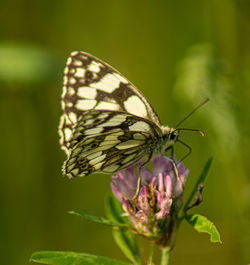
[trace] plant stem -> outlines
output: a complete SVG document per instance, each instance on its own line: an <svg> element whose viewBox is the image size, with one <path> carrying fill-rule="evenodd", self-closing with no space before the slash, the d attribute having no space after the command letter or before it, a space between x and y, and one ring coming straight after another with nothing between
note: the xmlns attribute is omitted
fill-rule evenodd
<svg viewBox="0 0 250 265"><path fill-rule="evenodd" d="M169 265L170 263L170 258L171 248L169 247L164 247L166 248L162 248L162 254L161 261L161 265Z"/></svg>
<svg viewBox="0 0 250 265"><path fill-rule="evenodd" d="M155 244L151 243L151 252L150 256L149 265L154 265L153 261L154 255L154 245Z"/></svg>

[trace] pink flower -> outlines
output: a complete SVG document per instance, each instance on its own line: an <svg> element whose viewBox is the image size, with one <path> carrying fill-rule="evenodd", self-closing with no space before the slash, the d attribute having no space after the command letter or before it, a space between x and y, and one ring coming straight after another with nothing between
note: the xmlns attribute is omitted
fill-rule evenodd
<svg viewBox="0 0 250 265"><path fill-rule="evenodd" d="M168 230L172 228L173 222L182 204L183 192L189 170L185 168L183 162L177 162L177 174L173 167L172 162L161 156L154 158L153 161L152 173L150 173L146 166L142 167L140 171L141 183L140 189L136 197L136 193L139 175L136 173L135 166L131 166L122 172L118 172L113 178L111 185L113 193L118 200L122 202L125 213L129 216L135 232L154 240L160 244L164 241L165 242L169 236Z"/></svg>

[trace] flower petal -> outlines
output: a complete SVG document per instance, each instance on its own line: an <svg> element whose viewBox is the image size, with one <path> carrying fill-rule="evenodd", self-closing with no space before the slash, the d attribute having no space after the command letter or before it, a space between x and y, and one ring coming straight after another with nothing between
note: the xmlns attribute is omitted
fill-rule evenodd
<svg viewBox="0 0 250 265"><path fill-rule="evenodd" d="M159 156L153 159L153 176L158 176L160 172L161 173L163 174L164 172L169 173L172 169L172 163L168 160L162 156Z"/></svg>
<svg viewBox="0 0 250 265"><path fill-rule="evenodd" d="M137 199L138 210L139 209L140 209L144 211L145 213L149 213L151 208L150 207L149 203L148 202L148 198L149 196L148 191L146 186L143 186L140 190L139 195Z"/></svg>

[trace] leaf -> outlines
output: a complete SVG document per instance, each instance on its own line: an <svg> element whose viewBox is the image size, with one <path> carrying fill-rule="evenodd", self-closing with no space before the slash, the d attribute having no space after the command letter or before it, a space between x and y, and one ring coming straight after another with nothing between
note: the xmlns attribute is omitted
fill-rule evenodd
<svg viewBox="0 0 250 265"><path fill-rule="evenodd" d="M192 214L188 215L185 215L185 218L188 222L190 224L194 227L194 229L198 231L198 232L207 233L210 235L210 242L218 243L222 243L220 239L220 235L215 225L209 220L204 216L197 214Z"/></svg>
<svg viewBox="0 0 250 265"><path fill-rule="evenodd" d="M93 216L73 211L69 211L69 213L74 215L79 216L84 219L98 223L109 226L112 226L124 228L128 228L129 226L128 224L116 222L115 221L111 221L107 219L100 217Z"/></svg>
<svg viewBox="0 0 250 265"><path fill-rule="evenodd" d="M138 247L136 243L135 236L131 231L127 230L119 230L113 229L113 236L115 241L126 257L136 264L141 264L141 259ZM121 223L125 223L122 217L122 212L123 214L121 203L112 195L108 195L107 197L106 195L105 208L106 214L109 219L113 221Z"/></svg>
<svg viewBox="0 0 250 265"><path fill-rule="evenodd" d="M192 192L190 196L185 204L184 208L183 208L185 212L187 211L190 205L190 204L194 199L196 195L199 191L200 190L200 186L203 185L208 174L213 160L213 156L209 158L199 178L196 183Z"/></svg>
<svg viewBox="0 0 250 265"><path fill-rule="evenodd" d="M56 265L92 265L99 265L97 264L104 265L132 265L129 263L127 263L106 257L93 255L84 253L67 252L55 251L40 251L42 252L37 252L33 253L30 260L38 263Z"/></svg>

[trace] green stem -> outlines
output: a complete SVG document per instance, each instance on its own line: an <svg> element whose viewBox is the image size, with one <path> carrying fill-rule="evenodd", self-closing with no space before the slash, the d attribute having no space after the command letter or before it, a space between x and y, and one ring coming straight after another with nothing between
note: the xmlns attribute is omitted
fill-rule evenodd
<svg viewBox="0 0 250 265"><path fill-rule="evenodd" d="M162 248L162 254L161 261L161 265L169 265L170 263L170 258L171 248L169 247L164 247L166 248Z"/></svg>
<svg viewBox="0 0 250 265"><path fill-rule="evenodd" d="M154 265L153 261L154 257L154 245L151 241L151 250L149 262L149 265Z"/></svg>

